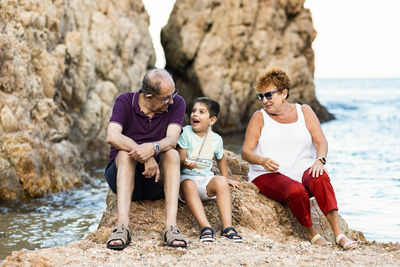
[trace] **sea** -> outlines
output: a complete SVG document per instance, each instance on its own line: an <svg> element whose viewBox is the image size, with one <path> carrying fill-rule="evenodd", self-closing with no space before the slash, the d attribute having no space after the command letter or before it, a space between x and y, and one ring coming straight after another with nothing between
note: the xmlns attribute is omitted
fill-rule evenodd
<svg viewBox="0 0 400 267"><path fill-rule="evenodd" d="M352 228L363 232L367 240L381 242L400 242L400 79L315 79L317 99L337 118L321 125L328 142L329 148L326 166L336 193L340 214ZM0 202L0 262L13 251L22 249L35 250L42 248L63 245L73 241L83 239L87 234L96 230L101 217L106 207L105 200L108 188L103 176L104 162L97 162L86 165L90 175L81 188L48 195L40 198L10 202ZM225 148L240 154L243 135L224 136Z"/></svg>

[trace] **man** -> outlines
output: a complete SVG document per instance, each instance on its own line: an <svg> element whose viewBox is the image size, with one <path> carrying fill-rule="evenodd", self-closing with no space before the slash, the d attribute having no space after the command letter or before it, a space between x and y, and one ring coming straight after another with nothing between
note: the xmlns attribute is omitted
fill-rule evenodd
<svg viewBox="0 0 400 267"><path fill-rule="evenodd" d="M180 232L176 225L176 221L180 176L180 164L179 155L175 148L182 127L186 105L184 100L178 93L171 75L163 69L153 69L146 73L142 82L142 87L139 91L122 94L116 99L107 132L107 143L111 144L110 161L105 172L106 179L112 191L117 194L118 216L118 226L114 230L106 244L109 249L121 250L128 246L131 240L129 225L129 214L131 201L140 200L155 200L165 197L165 228L163 232L164 243L172 247L187 247L187 240Z"/></svg>

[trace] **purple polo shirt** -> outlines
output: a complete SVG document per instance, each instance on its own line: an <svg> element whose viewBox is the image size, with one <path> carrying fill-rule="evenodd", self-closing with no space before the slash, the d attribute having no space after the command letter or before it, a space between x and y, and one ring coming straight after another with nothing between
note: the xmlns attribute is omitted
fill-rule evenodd
<svg viewBox="0 0 400 267"><path fill-rule="evenodd" d="M169 124L176 124L182 127L183 125L186 104L184 100L180 95L176 95L173 100L173 104L169 105L167 110L160 114L156 114L151 118L144 114L141 110L138 101L141 90L138 91L125 93L117 97L114 104L110 122L117 123L122 126L122 134L130 138L139 144L158 141L166 137L167 128ZM119 150L114 147L112 145L109 158L111 162L117 155L118 151Z"/></svg>

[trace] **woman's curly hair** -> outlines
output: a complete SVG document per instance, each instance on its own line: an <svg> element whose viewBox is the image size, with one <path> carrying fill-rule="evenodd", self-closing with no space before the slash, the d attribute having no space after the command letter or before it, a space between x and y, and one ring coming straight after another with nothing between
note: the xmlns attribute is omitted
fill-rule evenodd
<svg viewBox="0 0 400 267"><path fill-rule="evenodd" d="M255 88L258 92L260 92L265 88L271 85L275 86L281 93L284 89L287 89L287 93L286 100L289 96L290 86L290 80L288 76L283 70L279 69L272 69L266 71L259 74L256 81Z"/></svg>

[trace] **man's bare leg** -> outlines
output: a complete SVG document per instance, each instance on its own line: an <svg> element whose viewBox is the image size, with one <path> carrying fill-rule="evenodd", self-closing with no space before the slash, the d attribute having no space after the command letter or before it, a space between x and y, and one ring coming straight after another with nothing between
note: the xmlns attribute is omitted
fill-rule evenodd
<svg viewBox="0 0 400 267"><path fill-rule="evenodd" d="M174 149L171 149L161 154L160 164L161 168L162 177L164 185L165 203L165 213L166 211L165 220L165 226L167 227L176 225L176 220L178 204L178 198L180 182L180 160L178 152ZM186 244L181 241L174 241L173 244L175 245Z"/></svg>
<svg viewBox="0 0 400 267"><path fill-rule="evenodd" d="M120 150L116 158L116 165L118 170L117 175L117 197L118 219L118 224L123 224L127 227L129 227L129 216L132 196L134 187L135 174L136 162L128 154L128 152ZM122 240L115 240L110 242L111 245L117 245L122 244Z"/></svg>

